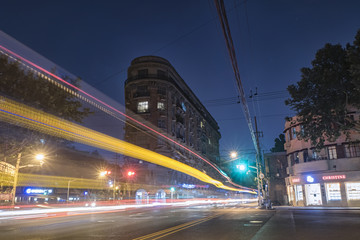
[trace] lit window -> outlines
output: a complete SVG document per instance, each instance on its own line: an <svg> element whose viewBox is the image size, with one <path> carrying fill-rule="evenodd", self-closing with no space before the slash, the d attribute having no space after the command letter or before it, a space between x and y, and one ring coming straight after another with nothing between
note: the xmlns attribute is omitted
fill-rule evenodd
<svg viewBox="0 0 360 240"><path fill-rule="evenodd" d="M355 182L351 183L346 183L347 199L348 200L360 200L360 182Z"/></svg>
<svg viewBox="0 0 360 240"><path fill-rule="evenodd" d="M184 103L185 102L181 102L181 105L184 112L186 112L186 107Z"/></svg>
<svg viewBox="0 0 360 240"><path fill-rule="evenodd" d="M359 157L360 155L360 145L358 144L347 144L346 143L345 148L346 157Z"/></svg>
<svg viewBox="0 0 360 240"><path fill-rule="evenodd" d="M302 185L294 185L295 189L295 195L296 201L303 201L303 194Z"/></svg>
<svg viewBox="0 0 360 240"><path fill-rule="evenodd" d="M337 157L336 146L331 146L329 147L328 148L328 153L329 159L337 159Z"/></svg>
<svg viewBox="0 0 360 240"><path fill-rule="evenodd" d="M324 185L326 186L326 193L328 202L329 201L334 201L341 200L341 194L340 187L340 183L328 183Z"/></svg>
<svg viewBox="0 0 360 240"><path fill-rule="evenodd" d="M139 113L143 113L148 111L148 101L141 101L143 102L138 102L137 111Z"/></svg>
<svg viewBox="0 0 360 240"><path fill-rule="evenodd" d="M292 128L292 139L296 139L296 128L294 128L296 127Z"/></svg>
<svg viewBox="0 0 360 240"><path fill-rule="evenodd" d="M163 111L165 110L165 104L162 102L158 102L157 105L157 109Z"/></svg>

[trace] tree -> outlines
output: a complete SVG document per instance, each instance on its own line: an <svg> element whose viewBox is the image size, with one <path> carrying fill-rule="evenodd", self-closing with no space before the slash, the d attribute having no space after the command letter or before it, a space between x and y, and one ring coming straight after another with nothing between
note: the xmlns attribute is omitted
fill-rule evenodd
<svg viewBox="0 0 360 240"><path fill-rule="evenodd" d="M0 55L0 94L9 98L14 99L25 104L71 121L80 122L91 113L89 108L83 107L80 101L73 95L43 77L39 76L35 72L24 67L16 61L10 59L4 55ZM45 135L7 123L0 123L0 152L4 154L5 161L7 156L15 155L19 152L23 152L26 147L28 149L37 144L45 137ZM80 78L74 79L66 79L73 84L79 86L80 82ZM46 137L49 139L52 137Z"/></svg>
<svg viewBox="0 0 360 240"><path fill-rule="evenodd" d="M275 139L275 146L269 150L272 152L283 152L285 151L284 147L285 141L285 136L284 134L280 134L278 138Z"/></svg>
<svg viewBox="0 0 360 240"><path fill-rule="evenodd" d="M301 80L295 84L288 86L287 90L290 94L291 98L285 101L285 104L290 106L297 114L297 118L287 119L294 123L296 122L302 124L302 129L297 135L301 138L307 140L311 140L312 144L318 148L322 148L325 140L334 141L342 134L346 134L348 136L351 131L360 131L359 123L352 115L355 109L359 109L360 105L360 92L359 88L360 64L359 58L360 36L360 31L358 31L353 45L348 44L346 49L339 44L334 45L330 44L326 44L322 49L318 50L313 61L310 68L301 68Z"/></svg>
<svg viewBox="0 0 360 240"><path fill-rule="evenodd" d="M90 114L90 110L87 108L83 108L79 100L77 100L75 96L59 87L46 79L35 74L32 71L23 69L18 62L10 61L8 57L1 55L0 58L0 93L31 106L44 111L71 121L82 122L82 119ZM69 81L74 85L79 86L80 78L72 79L65 77L65 80Z"/></svg>

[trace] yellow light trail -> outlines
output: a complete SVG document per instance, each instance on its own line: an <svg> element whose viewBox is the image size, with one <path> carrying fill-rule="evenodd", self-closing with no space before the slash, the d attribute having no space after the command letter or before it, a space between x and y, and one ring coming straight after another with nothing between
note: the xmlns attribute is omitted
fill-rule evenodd
<svg viewBox="0 0 360 240"><path fill-rule="evenodd" d="M0 118L1 120L42 132L47 134L89 145L146 161L187 174L204 182L214 185L219 188L232 191L247 192L255 194L257 192L226 186L221 182L196 169L185 164L165 156L124 141L90 129L71 122L46 113L0 96Z"/></svg>

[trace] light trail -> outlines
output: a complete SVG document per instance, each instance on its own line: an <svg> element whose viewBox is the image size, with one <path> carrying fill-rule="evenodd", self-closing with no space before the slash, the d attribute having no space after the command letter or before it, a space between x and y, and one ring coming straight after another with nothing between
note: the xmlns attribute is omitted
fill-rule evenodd
<svg viewBox="0 0 360 240"><path fill-rule="evenodd" d="M122 112L97 98L63 79L47 70L36 64L30 61L16 53L8 49L1 45L0 44L0 49L10 54L32 66L49 75L61 82L84 94L94 100L109 108L114 111L136 123L141 126L149 130L162 137L184 149L191 153L202 160L208 164L212 167L225 178L226 178L229 183L237 187L239 187L253 190L250 188L248 188L235 183L225 174L216 166L198 154L169 137L159 132L154 129Z"/></svg>
<svg viewBox="0 0 360 240"><path fill-rule="evenodd" d="M57 208L35 209L24 210L4 211L0 211L0 219L17 219L46 218L63 217L67 217L80 215L93 214L99 214L115 212L126 210L129 210L137 208L145 208L158 207L160 206L165 207L169 206L180 207L185 207L193 205L227 204L242 203L251 202L255 202L257 199L217 199L213 200L205 199L196 199L198 200L193 200L170 202L155 202L147 204L135 204L119 205L107 206L85 207L63 207Z"/></svg>
<svg viewBox="0 0 360 240"><path fill-rule="evenodd" d="M93 130L87 128L41 111L16 102L8 99L4 97L0 97L0 116L5 121L12 123L18 123L18 125L42 132L51 135L86 144L139 159L172 169L178 171L179 171L220 188L231 191L246 192L256 194L256 191L247 190L226 186L221 182L212 178L198 169L189 166L185 164L170 158L149 150Z"/></svg>

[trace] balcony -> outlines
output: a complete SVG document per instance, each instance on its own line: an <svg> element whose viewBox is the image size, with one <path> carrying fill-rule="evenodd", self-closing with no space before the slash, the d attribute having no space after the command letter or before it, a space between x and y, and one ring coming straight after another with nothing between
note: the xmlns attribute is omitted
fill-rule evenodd
<svg viewBox="0 0 360 240"><path fill-rule="evenodd" d="M129 76L128 78L125 82L125 85L134 80L145 79L157 79L164 80L168 81L173 82L173 80L170 76L155 74L143 74L145 75L141 75Z"/></svg>
<svg viewBox="0 0 360 240"><path fill-rule="evenodd" d="M353 157L355 158L351 158L331 159L332 160L326 159L299 163L287 168L287 173L290 175L295 175L308 172L334 171L356 171L360 170L360 157Z"/></svg>

